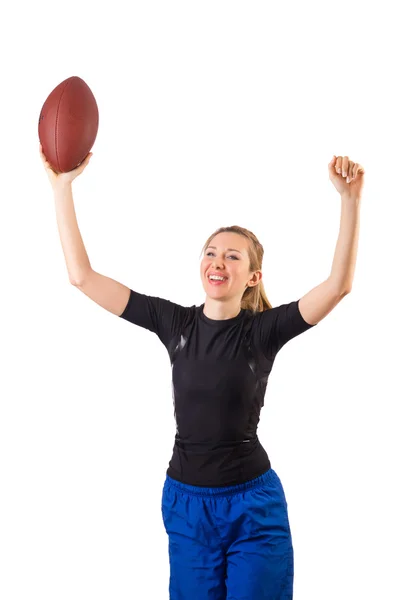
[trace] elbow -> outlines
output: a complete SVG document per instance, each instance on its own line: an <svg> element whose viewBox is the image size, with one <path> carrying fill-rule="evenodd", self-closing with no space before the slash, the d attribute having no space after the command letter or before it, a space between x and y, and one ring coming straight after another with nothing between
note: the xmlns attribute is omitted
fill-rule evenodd
<svg viewBox="0 0 397 600"><path fill-rule="evenodd" d="M77 287L81 287L84 284L88 277L91 271L86 271L79 274L75 277L71 276L70 274L69 279L69 280L71 284Z"/></svg>
<svg viewBox="0 0 397 600"><path fill-rule="evenodd" d="M350 287L348 288L346 288L341 294L341 298L342 298L349 294L350 292L351 294L352 288Z"/></svg>
<svg viewBox="0 0 397 600"><path fill-rule="evenodd" d="M69 277L69 281L73 286L77 287L81 287L82 283L83 285L83 280L79 278L75 278Z"/></svg>

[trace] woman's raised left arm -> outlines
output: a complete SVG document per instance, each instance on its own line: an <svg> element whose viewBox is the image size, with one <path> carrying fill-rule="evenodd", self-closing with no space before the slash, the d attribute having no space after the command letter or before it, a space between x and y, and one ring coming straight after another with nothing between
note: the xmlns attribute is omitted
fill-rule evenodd
<svg viewBox="0 0 397 600"><path fill-rule="evenodd" d="M358 244L361 200L365 171L361 165L350 160L347 156L338 158L334 156L328 166L330 179L341 196L341 211L340 228L330 275L325 281L311 290L299 300L299 309L305 321L311 324L316 324L324 318L340 301L343 297L351 291L352 287L356 263Z"/></svg>

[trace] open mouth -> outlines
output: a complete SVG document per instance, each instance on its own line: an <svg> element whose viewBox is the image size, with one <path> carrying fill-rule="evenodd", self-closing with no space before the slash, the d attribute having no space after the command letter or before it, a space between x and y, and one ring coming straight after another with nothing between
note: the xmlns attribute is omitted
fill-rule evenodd
<svg viewBox="0 0 397 600"><path fill-rule="evenodd" d="M212 279L211 276L208 276L208 280L211 285L221 285L227 282L228 278L218 278Z"/></svg>

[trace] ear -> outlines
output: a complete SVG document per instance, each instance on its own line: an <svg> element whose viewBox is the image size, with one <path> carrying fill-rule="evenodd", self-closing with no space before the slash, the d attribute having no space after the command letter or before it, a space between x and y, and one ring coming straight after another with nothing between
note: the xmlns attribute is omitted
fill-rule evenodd
<svg viewBox="0 0 397 600"><path fill-rule="evenodd" d="M258 285L262 278L262 272L260 271L256 271L253 275L249 283L248 281L249 287L252 287Z"/></svg>

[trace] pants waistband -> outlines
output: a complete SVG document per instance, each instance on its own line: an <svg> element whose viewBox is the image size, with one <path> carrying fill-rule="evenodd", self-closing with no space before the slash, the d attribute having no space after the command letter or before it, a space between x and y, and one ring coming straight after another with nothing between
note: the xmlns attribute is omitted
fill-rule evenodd
<svg viewBox="0 0 397 600"><path fill-rule="evenodd" d="M228 496L239 493L243 491L250 490L260 487L265 484L278 479L276 472L271 467L268 471L253 479L243 483L231 486L221 487L205 487L189 485L171 478L167 473L166 478L165 485L171 486L187 493L200 496L223 496L228 495Z"/></svg>

